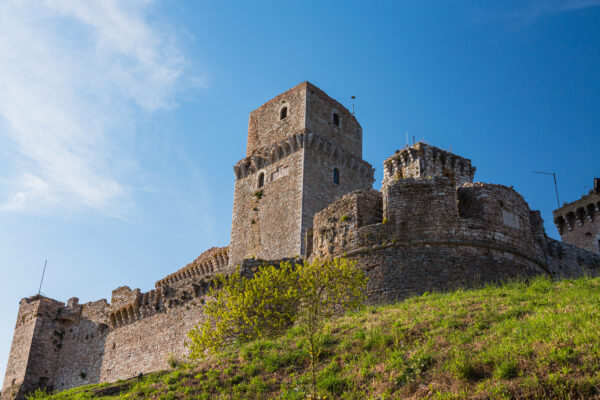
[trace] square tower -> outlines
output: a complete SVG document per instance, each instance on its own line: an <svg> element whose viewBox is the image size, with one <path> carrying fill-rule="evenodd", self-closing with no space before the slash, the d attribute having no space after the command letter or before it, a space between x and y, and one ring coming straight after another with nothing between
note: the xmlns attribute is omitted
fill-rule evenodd
<svg viewBox="0 0 600 400"><path fill-rule="evenodd" d="M570 203L564 203L563 206L553 211L554 221L563 242L571 244L592 252L600 253L600 178L594 178L594 187L588 194L581 197L580 199Z"/></svg>
<svg viewBox="0 0 600 400"><path fill-rule="evenodd" d="M362 128L356 119L346 108L309 82L304 82L266 102L250 114L246 157L234 165L235 183L229 266L233 268L245 258L276 259L304 255L306 251L305 240L306 232L311 228L314 215L335 199L355 190L371 188L374 180L372 166L362 159Z"/></svg>

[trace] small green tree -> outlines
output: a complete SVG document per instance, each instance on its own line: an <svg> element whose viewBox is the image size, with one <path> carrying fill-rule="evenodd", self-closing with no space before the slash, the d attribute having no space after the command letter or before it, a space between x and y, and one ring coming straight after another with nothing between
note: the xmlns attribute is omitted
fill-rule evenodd
<svg viewBox="0 0 600 400"><path fill-rule="evenodd" d="M297 271L290 263L283 263L278 267L272 266L262 266L252 278L243 277L239 270L230 275L219 275L209 294L212 298L204 305L204 319L188 332L190 353L190 358L195 359L203 357L206 352L215 352L235 340L246 341L280 332L291 325L294 321L298 304Z"/></svg>
<svg viewBox="0 0 600 400"><path fill-rule="evenodd" d="M298 270L299 305L297 319L297 324L303 328L304 335L308 343L311 362L312 387L313 397L315 399L316 385L316 364L322 349L323 328L326 321L335 314L348 310L355 309L361 305L365 298L365 291L367 280L363 270L356 265L356 263L343 258L339 258L332 261L326 261L316 260L311 263L304 263Z"/></svg>
<svg viewBox="0 0 600 400"><path fill-rule="evenodd" d="M356 308L365 300L366 275L356 264L345 259L336 259L331 261L316 260L312 262L294 266L289 263L283 263L278 267L272 266L262 266L252 278L245 278L239 271L228 276L220 275L210 292L211 299L206 303L204 310L204 319L188 332L190 353L190 358L195 359L202 358L207 352L215 352L235 340L246 341L275 334L280 332L295 322L302 327L302 331L308 344L311 361L312 387L313 395L316 389L316 364L322 349L323 328L326 321L335 314Z"/></svg>

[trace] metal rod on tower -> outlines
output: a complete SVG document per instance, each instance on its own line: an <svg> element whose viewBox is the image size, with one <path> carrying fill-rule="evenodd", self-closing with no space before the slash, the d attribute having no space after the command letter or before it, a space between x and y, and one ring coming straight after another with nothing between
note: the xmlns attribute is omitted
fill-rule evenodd
<svg viewBox="0 0 600 400"><path fill-rule="evenodd" d="M540 174L548 175L552 175L554 180L555 190L556 197L557 203L558 208L560 208L560 204L558 191L557 184L556 174L557 173L553 172L533 171L533 173Z"/></svg>
<svg viewBox="0 0 600 400"><path fill-rule="evenodd" d="M44 266L42 275L38 292L38 294L41 294L41 290L44 277L47 264L47 258L44 265Z"/></svg>
<svg viewBox="0 0 600 400"><path fill-rule="evenodd" d="M352 115L355 115L355 102L356 96L351 96L352 102Z"/></svg>

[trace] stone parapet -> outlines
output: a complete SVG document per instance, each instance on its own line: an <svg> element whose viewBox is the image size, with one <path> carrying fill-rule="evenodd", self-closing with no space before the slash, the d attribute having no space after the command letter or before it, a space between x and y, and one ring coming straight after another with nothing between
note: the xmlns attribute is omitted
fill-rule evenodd
<svg viewBox="0 0 600 400"><path fill-rule="evenodd" d="M418 142L412 146L407 146L384 161L384 168L383 187L403 178L416 178L439 177L444 176L450 179L455 185L459 186L465 183L473 181L476 168L471 165L471 160L461 157L449 152L422 142Z"/></svg>

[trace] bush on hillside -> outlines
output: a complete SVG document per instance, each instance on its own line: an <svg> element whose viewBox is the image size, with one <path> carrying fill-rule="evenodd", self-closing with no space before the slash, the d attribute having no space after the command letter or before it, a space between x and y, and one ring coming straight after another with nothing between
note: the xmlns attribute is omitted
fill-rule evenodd
<svg viewBox="0 0 600 400"><path fill-rule="evenodd" d="M210 292L212 299L207 302L204 309L204 320L199 323L188 333L191 359L201 359L207 352L214 352L237 340L243 342L280 333L297 321L303 328L310 345L311 358L318 355L318 335L325 321L335 313L355 308L364 301L364 289L366 285L366 275L356 264L345 259L337 259L332 261L316 261L295 265L285 262L278 266L268 265L260 267L252 278L243 277L239 270L230 275L218 277L216 284Z"/></svg>
<svg viewBox="0 0 600 400"><path fill-rule="evenodd" d="M246 341L275 334L290 326L293 322L296 314L298 297L297 283L297 270L289 263L282 263L280 267L270 266L261 267L252 279L242 276L239 270L230 275L219 275L216 279L216 284L208 294L213 298L204 305L204 319L188 332L190 353L190 358L195 359L202 358L206 352L215 352L235 340Z"/></svg>

